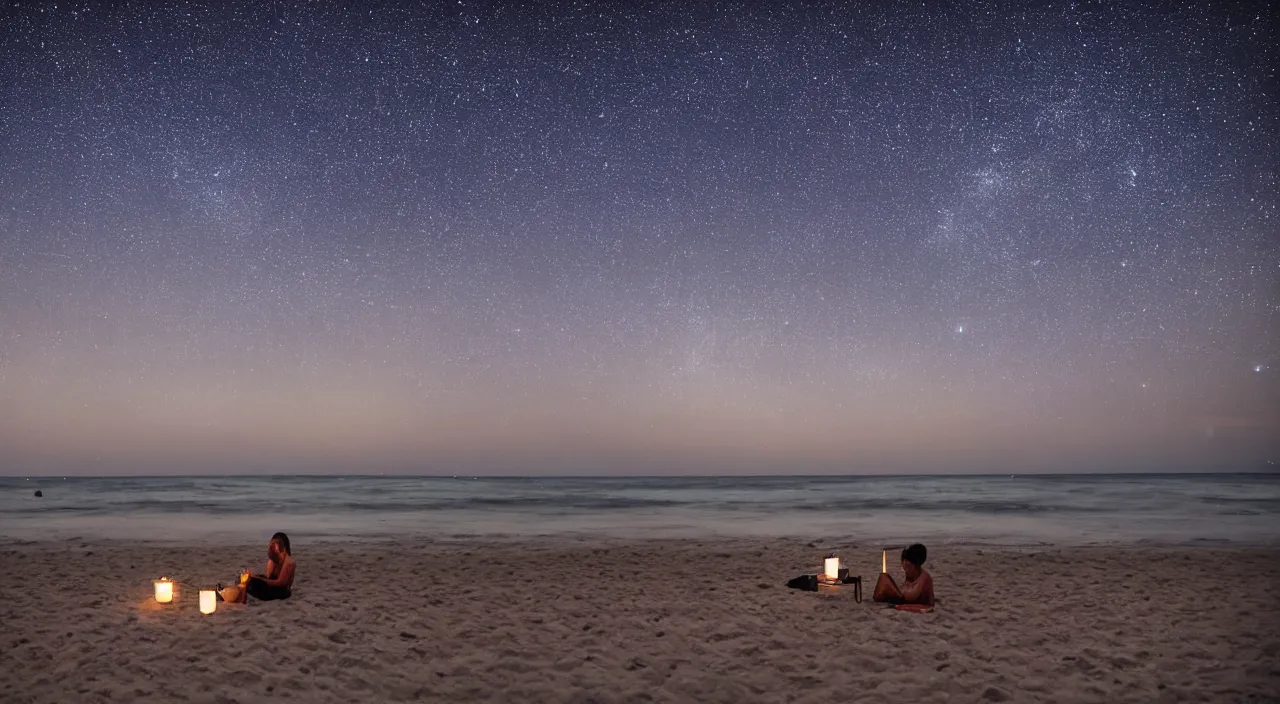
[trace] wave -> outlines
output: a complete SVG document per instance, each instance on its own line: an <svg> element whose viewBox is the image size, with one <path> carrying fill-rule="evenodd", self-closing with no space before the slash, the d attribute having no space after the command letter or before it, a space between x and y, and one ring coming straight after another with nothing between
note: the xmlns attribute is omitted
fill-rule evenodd
<svg viewBox="0 0 1280 704"><path fill-rule="evenodd" d="M263 512L293 515L325 513L440 512L566 514L636 512L669 512L777 516L792 513L813 513L826 516L893 513L1041 516L1162 514L1204 518L1209 515L1280 515L1280 484L1268 478L1108 478L1055 476L1010 479L1003 477L853 477L551 478L271 477L85 479L45 483L46 498L31 499L31 482L0 478L0 510L6 515L128 515L138 513L237 515Z"/></svg>
<svg viewBox="0 0 1280 704"><path fill-rule="evenodd" d="M1205 496L1200 499L1201 502L1213 505L1221 505L1232 506L1236 505L1255 506L1259 508L1280 510L1280 498L1240 497L1212 496Z"/></svg>
<svg viewBox="0 0 1280 704"><path fill-rule="evenodd" d="M1010 501L1006 500L967 500L961 499L927 500L890 498L836 499L802 507L829 511L890 510L955 513L1002 514L1011 513L1036 514L1054 512L1105 513L1116 509L1092 505L1079 505Z"/></svg>
<svg viewBox="0 0 1280 704"><path fill-rule="evenodd" d="M992 514L1107 513L1122 510L1115 507L992 500L919 500L884 497L874 498L837 498L821 500L738 500L604 496L525 496L500 497L407 497L388 500L386 496L371 497L366 500L356 497L335 497L326 501L311 497L294 500L237 498L226 500L150 499L15 506L13 514L71 514L192 513L234 515L268 512L284 514L307 514L334 511L356 513L454 511L490 512L517 511L568 513L687 509L712 512L753 512L780 514L800 511L841 514L902 511L911 512ZM1131 505L1123 510L1136 510Z"/></svg>
<svg viewBox="0 0 1280 704"><path fill-rule="evenodd" d="M0 478L0 539L93 534L148 537L167 530L205 539L224 534L250 538L281 526L301 535L365 536L416 533L427 535L585 533L687 535L830 535L838 532L1011 541L1134 540L1138 539L1280 541L1280 480L1272 476L1099 476L1043 477L817 477L587 478L207 477L34 480ZM33 498L34 489L43 489L43 498Z"/></svg>

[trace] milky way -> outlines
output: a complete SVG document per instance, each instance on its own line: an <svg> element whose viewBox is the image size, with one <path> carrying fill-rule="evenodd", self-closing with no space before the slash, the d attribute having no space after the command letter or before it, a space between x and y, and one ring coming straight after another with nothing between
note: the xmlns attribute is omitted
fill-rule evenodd
<svg viewBox="0 0 1280 704"><path fill-rule="evenodd" d="M214 3L9 3L0 13L0 473L293 472L570 473L1056 471L1265 468L1280 458L1280 271L1275 8L1264 4L925 3L803 4L471 3L444 4Z"/></svg>

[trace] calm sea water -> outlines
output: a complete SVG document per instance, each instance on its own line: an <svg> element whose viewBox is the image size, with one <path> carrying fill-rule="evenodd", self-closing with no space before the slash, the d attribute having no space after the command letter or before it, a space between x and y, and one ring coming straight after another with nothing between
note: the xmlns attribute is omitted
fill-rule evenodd
<svg viewBox="0 0 1280 704"><path fill-rule="evenodd" d="M919 477L520 478L317 477L0 478L0 539L95 537L130 539L236 541L284 530L297 540L382 538L407 535L440 538L563 535L626 537L789 536L875 541L921 540L1013 544L1156 541L1162 543L1230 542L1251 544L1280 542L1280 475L1098 475Z"/></svg>

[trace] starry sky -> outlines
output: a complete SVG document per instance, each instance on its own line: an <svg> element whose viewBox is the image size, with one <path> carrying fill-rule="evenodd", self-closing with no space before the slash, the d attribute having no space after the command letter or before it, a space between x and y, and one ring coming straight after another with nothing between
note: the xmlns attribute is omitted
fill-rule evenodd
<svg viewBox="0 0 1280 704"><path fill-rule="evenodd" d="M1280 459L1280 218L1277 208L1277 38L1274 3L620 3L73 2L20 1L0 9L0 474L352 472L547 474L817 473L1256 470Z"/></svg>

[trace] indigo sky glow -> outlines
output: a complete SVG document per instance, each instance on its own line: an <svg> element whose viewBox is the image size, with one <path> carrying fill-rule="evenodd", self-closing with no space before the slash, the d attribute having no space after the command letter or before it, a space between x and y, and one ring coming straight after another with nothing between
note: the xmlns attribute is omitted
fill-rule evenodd
<svg viewBox="0 0 1280 704"><path fill-rule="evenodd" d="M1266 3L749 3L395 3L8 2L0 12L0 473L368 472L606 474L1258 469L1280 459L1280 257L1275 8Z"/></svg>

